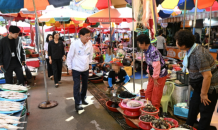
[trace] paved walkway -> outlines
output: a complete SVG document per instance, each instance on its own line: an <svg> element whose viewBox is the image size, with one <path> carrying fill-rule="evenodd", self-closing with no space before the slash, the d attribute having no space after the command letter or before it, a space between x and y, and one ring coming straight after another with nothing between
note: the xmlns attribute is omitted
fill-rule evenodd
<svg viewBox="0 0 218 130"><path fill-rule="evenodd" d="M47 80L49 95L50 100L55 100L60 104L56 107L51 109L39 109L38 107L39 103L46 100L44 85L43 72L42 74L42 70L36 78L36 83L34 87L30 91L31 97L29 97L29 103L30 115L28 118L27 130L123 130L120 126L108 113L88 91L88 96L87 98L90 104L91 105L85 106L85 111L80 114L76 113L75 109L75 105L73 99L73 84L72 77L65 74L63 74L62 79L62 84L57 88L54 87L54 81L47 78Z"/></svg>

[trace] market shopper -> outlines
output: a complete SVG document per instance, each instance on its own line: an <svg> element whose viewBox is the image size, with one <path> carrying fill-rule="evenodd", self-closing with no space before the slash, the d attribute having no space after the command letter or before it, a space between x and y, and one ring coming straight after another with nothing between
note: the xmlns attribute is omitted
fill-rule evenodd
<svg viewBox="0 0 218 130"><path fill-rule="evenodd" d="M54 75L54 79L55 87L57 88L61 83L62 67L62 62L65 61L66 57L65 56L65 52L63 42L59 40L60 35L59 32L54 31L52 35L54 40L50 41L48 47L48 53L49 59L49 63L52 64L53 73Z"/></svg>
<svg viewBox="0 0 218 130"><path fill-rule="evenodd" d="M22 64L25 64L25 60L26 60L25 56L25 52L22 45L21 38L19 38L20 28L16 26L10 26L9 29L9 35L1 39L0 44L0 70L4 69L6 72L4 73L6 82L8 84L13 84L13 70L16 74L16 76L19 82L19 84L24 84L24 77L23 73Z"/></svg>
<svg viewBox="0 0 218 130"><path fill-rule="evenodd" d="M117 93L119 93L123 91L123 90L122 86L127 83L130 79L130 77L129 77L124 69L122 69L120 68L124 65L118 61L112 61L110 62L112 65L112 70L107 73L106 74L103 79L105 85L108 86L106 93L107 94L109 95L113 89L117 89ZM115 83L119 87L114 88Z"/></svg>
<svg viewBox="0 0 218 130"><path fill-rule="evenodd" d="M80 38L71 45L67 58L67 64L69 71L70 74L72 74L74 82L74 91L75 107L76 111L80 110L84 110L83 109L80 105L82 104L87 105L89 104L85 101L86 97L88 80L89 72L89 68L93 68L92 67L90 64L92 61L93 53L93 49L92 44L90 41L91 36L90 35L90 30L89 30L86 28L82 28L79 33L80 37ZM80 75L82 78L82 89L80 93L80 90Z"/></svg>
<svg viewBox="0 0 218 130"><path fill-rule="evenodd" d="M167 48L166 41L165 37L161 36L163 35L163 31L161 29L158 33L158 35L160 36L156 37L157 41L157 48L160 52L163 56L164 54L164 52L166 49Z"/></svg>
<svg viewBox="0 0 218 130"><path fill-rule="evenodd" d="M49 63L48 50L48 48L49 42L53 40L53 38L51 34L48 34L46 40L45 45L44 43L45 56L47 65L48 77L51 79L53 79L53 75L52 64Z"/></svg>
<svg viewBox="0 0 218 130"><path fill-rule="evenodd" d="M137 37L137 43L140 48L140 49L144 50L145 53L145 57L147 65L148 79L148 83L146 93L146 99L148 99L155 107L160 108L160 104L163 92L163 88L164 88L167 77L168 71L167 73L167 69L165 66L165 62L161 54L158 50L158 49L151 45L149 37L145 34L142 34Z"/></svg>
<svg viewBox="0 0 218 130"><path fill-rule="evenodd" d="M190 101L188 118L186 123L191 126L193 126L196 121L197 117L197 116L200 112L200 119L199 123L198 130L208 130L210 125L211 119L217 102L218 96L218 72L217 67L215 61L211 55L210 55L209 51L204 48L201 46L195 43L195 39L193 34L188 30L181 30L176 33L175 38L177 47L181 50L183 50L187 51L185 57L183 61L183 72L188 73L189 73L189 83L192 87L194 90L192 97Z"/></svg>
<svg viewBox="0 0 218 130"><path fill-rule="evenodd" d="M126 53L124 49L123 48L123 44L121 42L118 46L118 48L116 52L117 55L122 54L123 58L124 57Z"/></svg>

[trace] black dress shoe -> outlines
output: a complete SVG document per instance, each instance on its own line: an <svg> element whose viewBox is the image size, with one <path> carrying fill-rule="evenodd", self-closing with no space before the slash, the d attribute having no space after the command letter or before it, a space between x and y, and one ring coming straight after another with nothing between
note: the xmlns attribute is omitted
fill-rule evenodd
<svg viewBox="0 0 218 130"><path fill-rule="evenodd" d="M82 104L85 105L89 105L87 104L89 103L84 100L82 100Z"/></svg>
<svg viewBox="0 0 218 130"><path fill-rule="evenodd" d="M79 105L75 105L75 107L76 111L83 110L83 109L84 108Z"/></svg>

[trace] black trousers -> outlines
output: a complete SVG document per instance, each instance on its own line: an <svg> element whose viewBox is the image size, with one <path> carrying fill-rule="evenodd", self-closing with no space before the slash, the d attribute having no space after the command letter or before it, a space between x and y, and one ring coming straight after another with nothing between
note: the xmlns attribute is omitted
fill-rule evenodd
<svg viewBox="0 0 218 130"><path fill-rule="evenodd" d="M199 113L200 111L200 115L201 117L199 123L198 130L208 130L210 125L211 120L213 113L214 112L217 101L218 95L216 92L216 90L214 90L212 94L208 94L208 99L212 102L208 104L210 105L205 106L203 103L201 103L200 93L195 91L193 93L192 97L190 101L189 111L188 118L186 123L191 126L193 126L197 118L197 116Z"/></svg>
<svg viewBox="0 0 218 130"><path fill-rule="evenodd" d="M53 76L52 64L49 63L49 59L46 59L47 65L48 77Z"/></svg>
<svg viewBox="0 0 218 130"><path fill-rule="evenodd" d="M13 84L13 70L16 74L16 76L19 82L19 84L23 84L24 86L24 77L22 67L18 60L16 59L12 59L8 68L6 71L5 75L5 79L7 84Z"/></svg>
<svg viewBox="0 0 218 130"><path fill-rule="evenodd" d="M164 49L158 49L161 54L163 55L163 53Z"/></svg>
<svg viewBox="0 0 218 130"><path fill-rule="evenodd" d="M73 75L71 76L73 76L74 84L74 94L75 104L77 105L81 104L81 101L84 100L85 100L87 91L88 79L89 74L89 70L82 72L77 71L75 70L71 70L73 71ZM80 90L80 76L82 76L82 89L80 93Z"/></svg>
<svg viewBox="0 0 218 130"><path fill-rule="evenodd" d="M59 81L61 81L62 69L62 59L52 59L52 67L54 76L54 80L55 84L58 84Z"/></svg>

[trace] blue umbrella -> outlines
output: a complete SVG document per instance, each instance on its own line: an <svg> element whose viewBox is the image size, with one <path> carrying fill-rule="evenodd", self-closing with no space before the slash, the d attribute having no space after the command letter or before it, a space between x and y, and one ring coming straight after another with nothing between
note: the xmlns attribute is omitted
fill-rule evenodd
<svg viewBox="0 0 218 130"><path fill-rule="evenodd" d="M162 9L163 13L167 14L171 14L175 11L171 10L163 10Z"/></svg>
<svg viewBox="0 0 218 130"><path fill-rule="evenodd" d="M186 10L191 10L195 7L194 2L193 0L186 0L187 4L186 2ZM178 3L178 5L179 9L184 10L184 8L185 0L180 0Z"/></svg>
<svg viewBox="0 0 218 130"><path fill-rule="evenodd" d="M166 18L170 17L171 14L168 14L164 13L161 9L158 14L160 15L158 16L162 18Z"/></svg>
<svg viewBox="0 0 218 130"><path fill-rule="evenodd" d="M204 9L198 9L197 7L197 12L204 12ZM190 12L194 13L195 11L195 6L193 9L188 12Z"/></svg>

